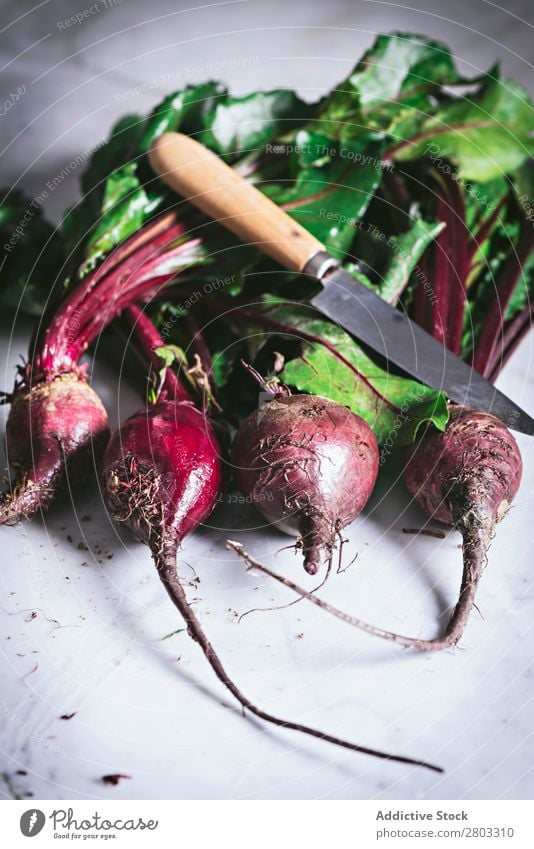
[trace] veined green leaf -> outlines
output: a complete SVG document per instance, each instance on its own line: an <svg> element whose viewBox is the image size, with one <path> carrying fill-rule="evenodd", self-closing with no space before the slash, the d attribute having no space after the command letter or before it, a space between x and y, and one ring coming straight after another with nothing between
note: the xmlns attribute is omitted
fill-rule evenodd
<svg viewBox="0 0 534 849"><path fill-rule="evenodd" d="M412 118L395 126L394 159L399 160L411 159L425 155L434 159L449 160L456 164L463 179L485 182L517 170L534 152L534 107L524 88L518 83L508 80L501 81L494 72L478 92L455 99L438 110L436 114L422 120L416 115L415 124Z"/></svg>
<svg viewBox="0 0 534 849"><path fill-rule="evenodd" d="M355 229L365 212L380 182L381 176L381 148L377 145L365 147L359 140L341 145L326 138L303 130L295 136L295 150L290 163L290 173L296 173L296 179L264 186L264 191L332 251L341 256L348 251L355 234Z"/></svg>
<svg viewBox="0 0 534 849"><path fill-rule="evenodd" d="M460 84L466 80L457 73L451 52L447 46L415 34L405 33L395 33L379 36L348 77L323 99L317 119L311 125L334 138L344 140L358 138L382 138L395 121L406 115L411 115L415 112L426 114L433 111L431 98L438 86Z"/></svg>
<svg viewBox="0 0 534 849"><path fill-rule="evenodd" d="M84 252L85 257L78 274L83 277L90 270L117 245L141 227L147 216L149 200L137 177L137 165L134 161L111 173L105 184L100 216L97 220L87 241Z"/></svg>

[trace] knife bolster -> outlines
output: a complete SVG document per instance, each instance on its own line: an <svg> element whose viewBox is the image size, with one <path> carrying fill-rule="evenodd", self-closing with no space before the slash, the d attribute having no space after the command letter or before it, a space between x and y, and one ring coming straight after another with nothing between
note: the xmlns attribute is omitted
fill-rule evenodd
<svg viewBox="0 0 534 849"><path fill-rule="evenodd" d="M320 280L328 273L340 267L340 263L325 251L318 251L307 261L302 270L302 273L315 277Z"/></svg>

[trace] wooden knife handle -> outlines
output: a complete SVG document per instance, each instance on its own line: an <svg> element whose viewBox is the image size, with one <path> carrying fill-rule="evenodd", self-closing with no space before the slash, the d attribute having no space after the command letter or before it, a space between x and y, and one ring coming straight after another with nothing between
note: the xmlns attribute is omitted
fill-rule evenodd
<svg viewBox="0 0 534 849"><path fill-rule="evenodd" d="M303 227L253 186L245 181L219 157L202 145L188 136L169 131L155 140L148 155L151 167L165 183L209 216L231 231L243 241L252 244L291 271L302 271L309 259L317 253L325 250L324 246Z"/></svg>

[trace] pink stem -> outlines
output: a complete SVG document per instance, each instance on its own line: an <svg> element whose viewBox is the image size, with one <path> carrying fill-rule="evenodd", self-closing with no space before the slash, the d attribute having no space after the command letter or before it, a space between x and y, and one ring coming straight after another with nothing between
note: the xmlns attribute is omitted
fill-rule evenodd
<svg viewBox="0 0 534 849"><path fill-rule="evenodd" d="M419 263L421 274L421 278L415 288L411 310L411 315L414 321L428 332L431 332L431 325L430 304L429 295L424 286L425 281L429 281L429 263L426 255L423 255ZM434 245L433 250L436 249Z"/></svg>
<svg viewBox="0 0 534 849"><path fill-rule="evenodd" d="M126 282L137 283L136 273L151 257L177 238L185 235L186 229L182 223L164 227L159 221L158 226L151 230L148 238L147 233L136 234L126 243L118 248L119 255L126 258L118 262L113 258L115 253L108 257L111 268L105 276L96 273L83 280L57 311L45 332L39 355L35 359L35 369L47 373L55 373L59 370L69 370L76 366L79 358L92 339L85 332L86 325L93 326L93 318L102 301L110 301L118 285ZM169 217L165 215L163 224L167 224ZM107 259L97 271L107 264Z"/></svg>
<svg viewBox="0 0 534 849"><path fill-rule="evenodd" d="M203 334L195 317L191 314L186 318L186 323L191 339L191 345L193 352L197 354L200 360L203 369L208 376L211 376L212 365L211 356Z"/></svg>
<svg viewBox="0 0 534 849"><path fill-rule="evenodd" d="M444 177L430 172L438 184L436 194L436 217L447 225L438 236L433 247L433 273L430 281L432 287L428 292L423 279L416 288L412 308L412 316L417 323L428 331L439 341L455 353L460 353L465 311L466 295L466 282L469 269L468 246L468 233L465 220L465 207L462 193L456 181L450 176ZM428 281L429 265L424 256L421 263Z"/></svg>
<svg viewBox="0 0 534 849"><path fill-rule="evenodd" d="M77 357L79 358L85 349L91 344L116 316L118 316L127 305L134 301L147 302L159 295L161 289L176 278L177 274L169 274L156 277L130 289L114 300L110 301L99 302L90 320L84 328L84 349L78 352Z"/></svg>
<svg viewBox="0 0 534 849"><path fill-rule="evenodd" d="M107 282L106 287L101 286L97 293L93 293L91 300L91 310L86 323L75 340L71 339L67 363L77 362L84 351L113 318L120 313L126 304L136 300L146 299L158 293L161 288L171 282L178 274L177 269L166 274L160 273L168 264L171 268L175 259L201 244L201 238L196 238L180 244L171 249L161 252L155 257L142 263L138 269L129 275L128 268L119 267L111 274L112 280ZM53 363L57 370L58 362L57 356Z"/></svg>
<svg viewBox="0 0 534 849"><path fill-rule="evenodd" d="M534 304L531 304L516 317L510 321L503 334L502 346L499 351L494 351L489 379L493 383L497 378L501 371L524 337L531 328L534 311Z"/></svg>
<svg viewBox="0 0 534 849"><path fill-rule="evenodd" d="M125 241L117 246L101 263L97 268L90 272L81 284L76 287L69 299L73 307L90 294L99 281L141 248L149 243L154 244L154 240L161 234L168 233L176 222L176 214L172 212L163 215L142 228Z"/></svg>

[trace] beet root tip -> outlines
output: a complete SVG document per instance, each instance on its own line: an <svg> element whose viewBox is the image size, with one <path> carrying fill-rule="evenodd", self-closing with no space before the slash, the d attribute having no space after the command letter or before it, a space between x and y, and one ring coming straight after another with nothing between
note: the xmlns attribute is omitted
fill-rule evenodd
<svg viewBox="0 0 534 849"><path fill-rule="evenodd" d="M46 510L54 498L55 488L44 484L40 485L25 474L18 477L11 490L4 492L0 497L0 524L9 525L14 525L24 518L29 518L40 509Z"/></svg>
<svg viewBox="0 0 534 849"><path fill-rule="evenodd" d="M264 721L280 728L292 730L352 751L372 756L381 759L425 768L442 774L443 768L419 759L388 753L351 742L306 725L281 718L262 709L250 700L229 676L188 600L176 566L177 545L173 534L164 530L157 551L153 550L154 561L161 580L169 596L186 623L189 636L197 643L216 676L241 705L243 709Z"/></svg>

